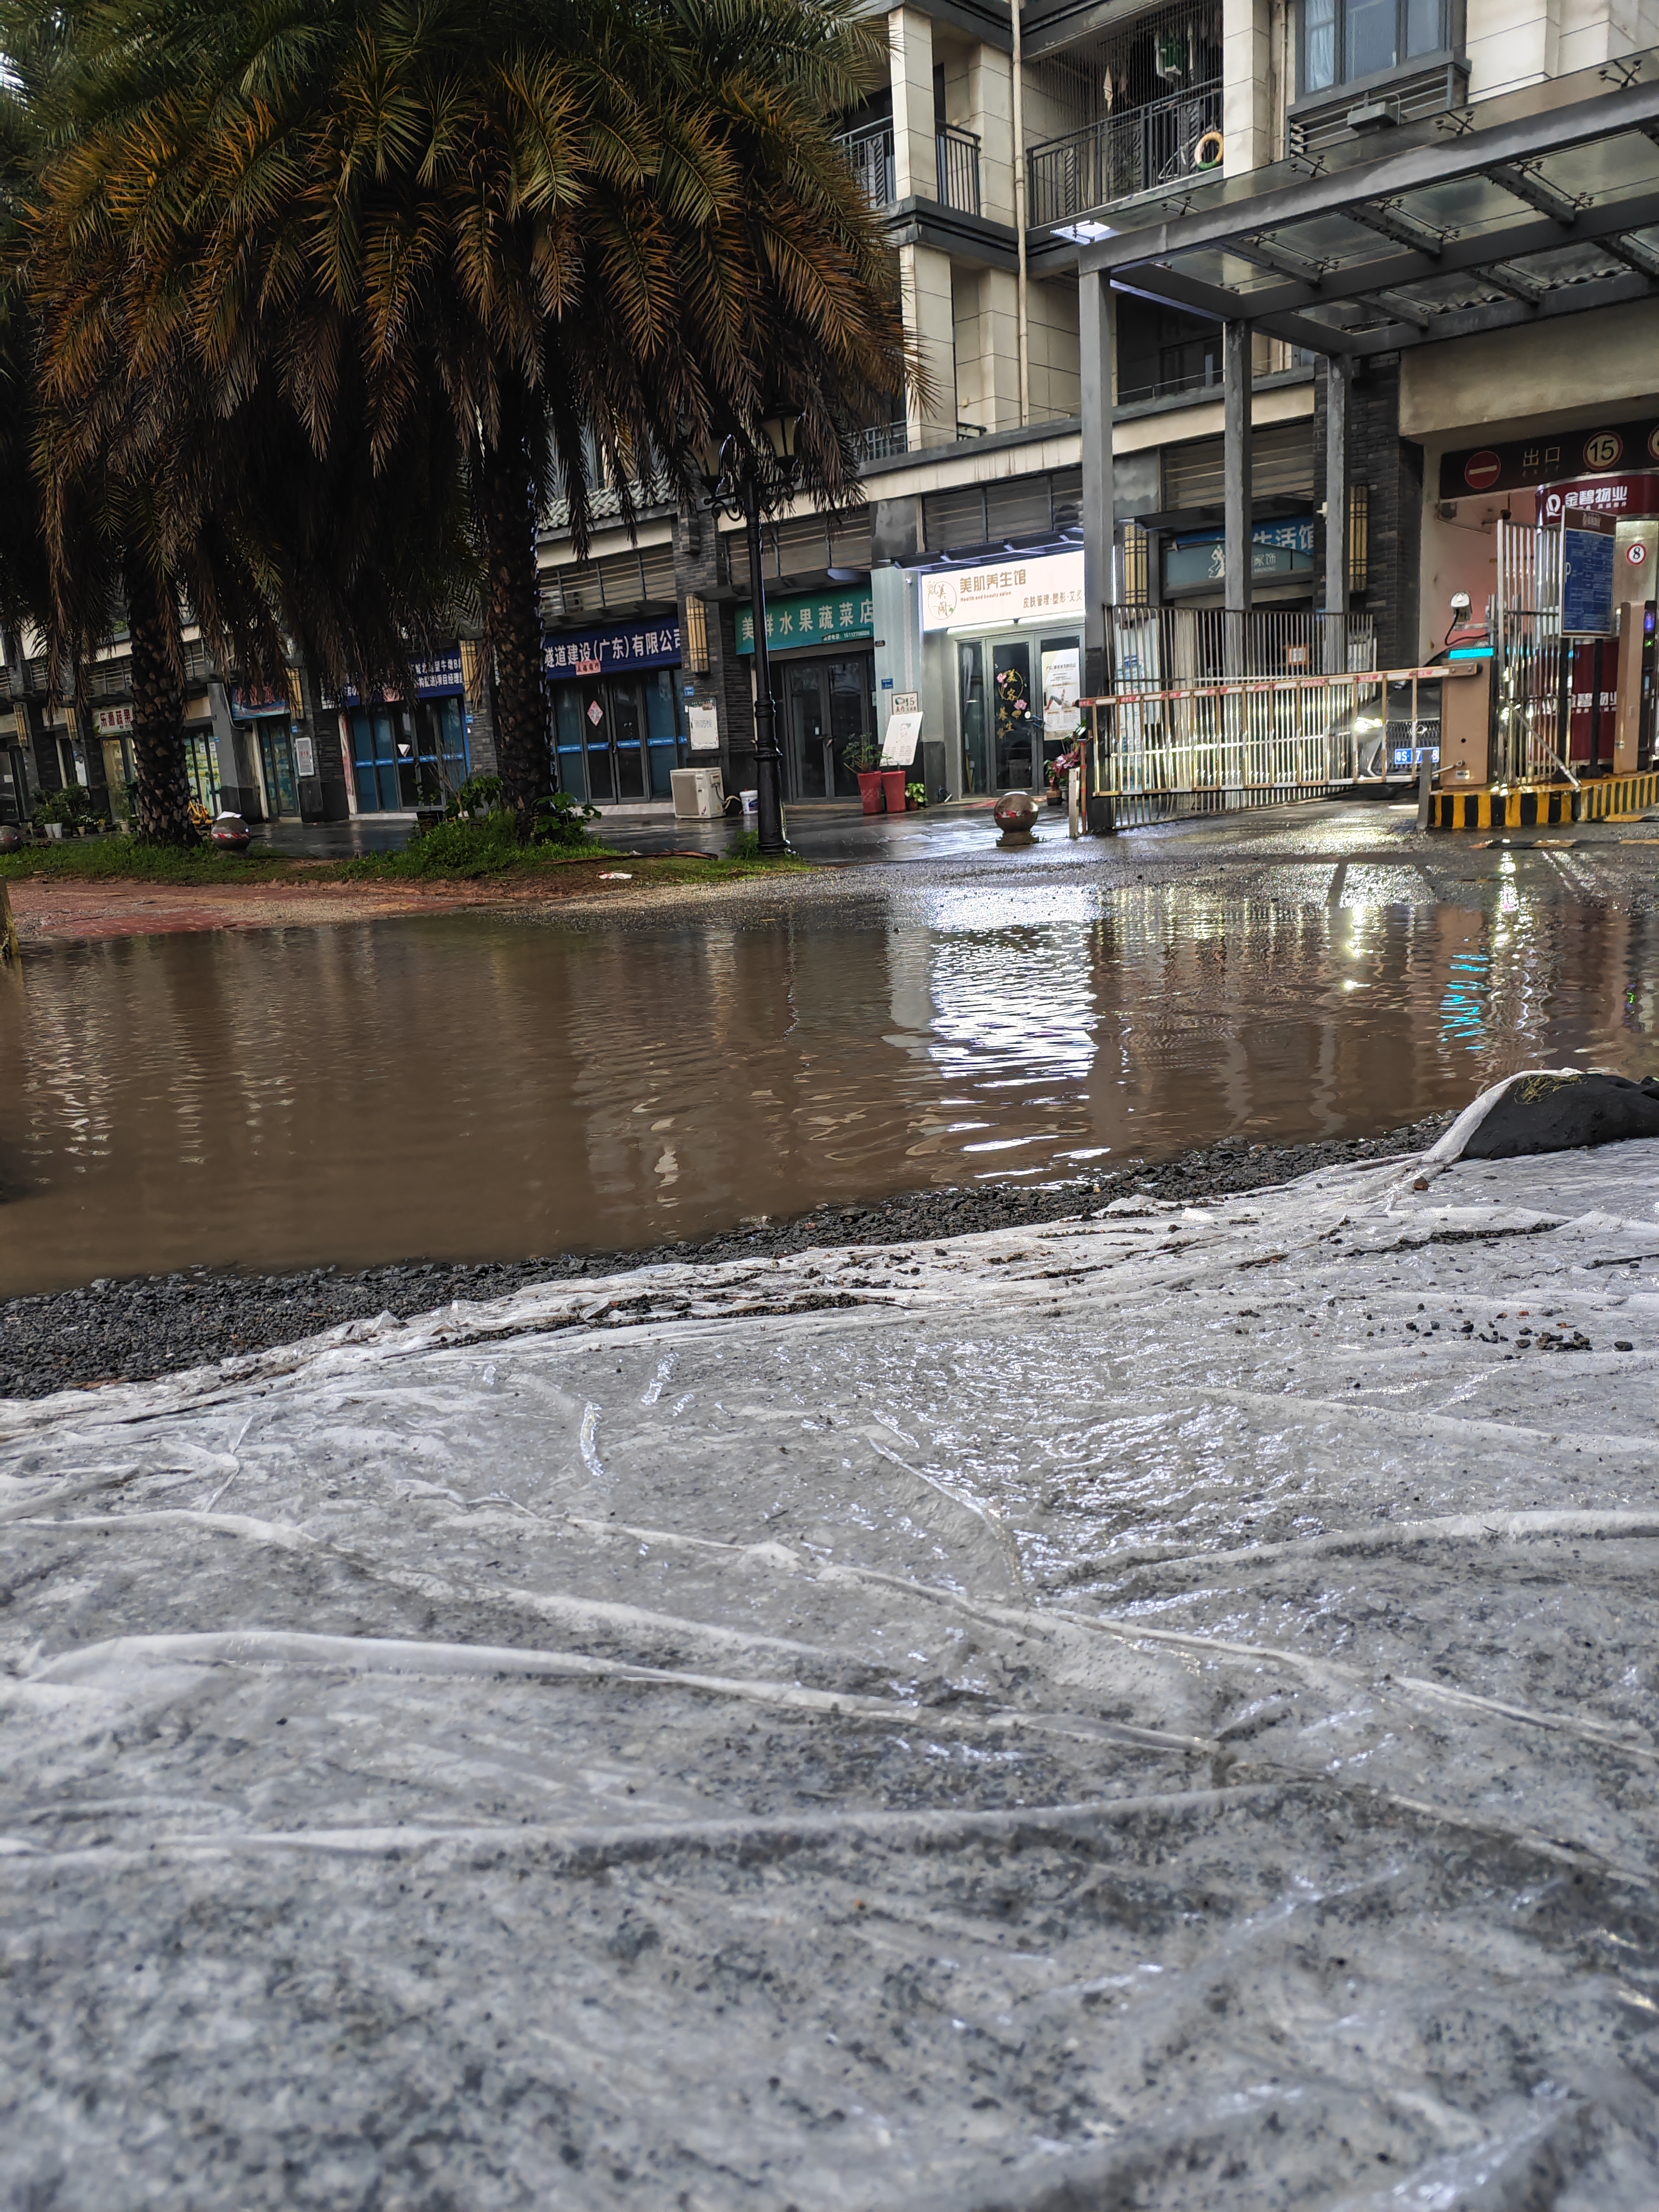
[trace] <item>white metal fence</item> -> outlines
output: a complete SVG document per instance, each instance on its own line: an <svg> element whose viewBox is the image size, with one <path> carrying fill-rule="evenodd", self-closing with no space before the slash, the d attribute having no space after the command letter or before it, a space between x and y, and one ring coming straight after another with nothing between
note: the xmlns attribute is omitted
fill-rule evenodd
<svg viewBox="0 0 1659 2212"><path fill-rule="evenodd" d="M1561 632L1563 531L1554 524L1522 525L1500 517L1497 525L1497 587L1489 613L1497 682L1494 773L1497 781L1536 782L1569 781L1566 680Z"/></svg>
<svg viewBox="0 0 1659 2212"><path fill-rule="evenodd" d="M1232 678L1344 673L1376 668L1376 643L1372 621L1364 614L1330 617L1307 611L1265 609L1246 613L1217 608L1117 605L1108 609L1106 680L1114 692L1172 689Z"/></svg>
<svg viewBox="0 0 1659 2212"><path fill-rule="evenodd" d="M1239 809L1322 796L1368 782L1410 781L1424 750L1438 761L1440 668L1235 678L1155 690L1126 689L1083 703L1088 728L1090 794L1108 802L1109 826L1119 827L1182 815Z"/></svg>

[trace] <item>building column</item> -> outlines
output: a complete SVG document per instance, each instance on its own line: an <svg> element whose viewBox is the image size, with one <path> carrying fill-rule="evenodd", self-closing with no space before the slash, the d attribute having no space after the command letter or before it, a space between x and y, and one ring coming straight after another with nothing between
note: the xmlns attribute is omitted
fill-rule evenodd
<svg viewBox="0 0 1659 2212"><path fill-rule="evenodd" d="M924 396L913 390L907 394L907 437L909 450L956 442L957 410L952 265L946 252L918 245L902 245L899 249L900 293L905 335L915 347L928 389Z"/></svg>
<svg viewBox="0 0 1659 2212"><path fill-rule="evenodd" d="M1222 0L1224 169L1228 177L1243 174L1273 159L1274 82L1271 0Z"/></svg>
<svg viewBox="0 0 1659 2212"><path fill-rule="evenodd" d="M1344 672L1346 665L1346 638L1349 567L1348 528L1347 413L1350 370L1346 360L1333 355L1326 359L1325 548L1326 674Z"/></svg>
<svg viewBox="0 0 1659 2212"><path fill-rule="evenodd" d="M237 727L231 712L227 684L216 676L209 680L208 695L211 717L210 732L217 750L221 803L222 810L242 814L246 820L258 822L264 817L257 775L249 768L247 733Z"/></svg>
<svg viewBox="0 0 1659 2212"><path fill-rule="evenodd" d="M1103 270L1084 271L1079 281L1080 395L1085 614L1084 695L1097 696L1109 678L1106 655L1108 607L1115 605L1114 441L1115 393L1115 303L1109 278Z"/></svg>
<svg viewBox="0 0 1659 2212"><path fill-rule="evenodd" d="M1252 580L1252 355L1250 326L1241 320L1229 320L1223 325L1224 575L1224 605L1229 612L1243 616L1250 609Z"/></svg>
<svg viewBox="0 0 1659 2212"><path fill-rule="evenodd" d="M300 778L302 822L343 823L350 817L341 717L339 708L327 704L308 663L301 662L296 670L301 712L297 720L295 737L309 738L315 775Z"/></svg>
<svg viewBox="0 0 1659 2212"><path fill-rule="evenodd" d="M935 202L939 197L937 139L934 103L933 33L930 18L912 8L901 8L889 16L896 202L901 204L912 197Z"/></svg>

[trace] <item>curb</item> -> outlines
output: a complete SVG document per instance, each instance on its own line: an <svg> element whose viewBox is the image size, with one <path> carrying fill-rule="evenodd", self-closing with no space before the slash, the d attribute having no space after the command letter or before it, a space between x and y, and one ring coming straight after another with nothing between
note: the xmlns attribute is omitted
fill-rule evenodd
<svg viewBox="0 0 1659 2212"><path fill-rule="evenodd" d="M1659 770L1597 780L1575 790L1569 786L1502 786L1431 793L1427 828L1446 831L1534 827L1607 819L1619 815L1638 813L1659 804Z"/></svg>

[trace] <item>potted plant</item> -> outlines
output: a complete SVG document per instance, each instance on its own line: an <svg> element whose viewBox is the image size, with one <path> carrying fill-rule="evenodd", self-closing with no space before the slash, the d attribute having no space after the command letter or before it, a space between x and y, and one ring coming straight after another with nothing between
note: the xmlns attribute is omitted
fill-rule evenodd
<svg viewBox="0 0 1659 2212"><path fill-rule="evenodd" d="M887 812L897 814L906 811L907 786L907 771L902 768L884 768L882 776Z"/></svg>
<svg viewBox="0 0 1659 2212"><path fill-rule="evenodd" d="M58 842L70 831L77 831L94 823L95 811L89 793L79 783L72 783L48 794L42 801L39 811L49 838Z"/></svg>
<svg viewBox="0 0 1659 2212"><path fill-rule="evenodd" d="M862 811L867 816L882 811L884 776L880 766L879 747L872 738L865 733L848 742L842 757L847 770L856 777L859 785Z"/></svg>
<svg viewBox="0 0 1659 2212"><path fill-rule="evenodd" d="M907 810L919 810L926 805L927 800L925 783L919 781L910 781L905 787Z"/></svg>

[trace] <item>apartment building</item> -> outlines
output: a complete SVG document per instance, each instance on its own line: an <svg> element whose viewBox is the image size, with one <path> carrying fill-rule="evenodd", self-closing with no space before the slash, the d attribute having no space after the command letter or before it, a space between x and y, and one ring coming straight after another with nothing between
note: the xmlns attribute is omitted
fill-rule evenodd
<svg viewBox="0 0 1659 2212"><path fill-rule="evenodd" d="M790 801L852 795L844 750L907 705L922 714L916 773L936 799L1030 785L1067 743L1074 700L1132 677L1219 672L1272 636L1282 666L1412 665L1441 644L1457 594L1474 612L1527 589L1512 569L1516 532L1587 504L1613 519L1620 599L1646 605L1659 552L1659 0L922 0L888 9L890 81L843 123L843 150L890 236L927 387L866 434L861 504L830 516L800 501L766 522L763 556L773 678ZM709 512L648 511L629 529L601 493L599 526L581 562L555 505L539 544L545 667L557 783L601 803L666 796L675 764L718 760L729 791L754 784L752 591L741 526ZM407 703L323 700L298 671L290 700L249 696L191 662L191 758L203 795L268 816L409 811L423 787L494 763L478 654L458 645ZM0 811L15 811L25 781L121 781L124 675L118 648L95 677L90 728L46 697L45 669L10 653L14 734L0 762ZM1565 755L1595 762L1618 655L1588 643L1571 660ZM1174 632L1152 609L1276 612L1279 625L1193 624L1202 652L1164 672L1147 659Z"/></svg>
<svg viewBox="0 0 1659 2212"><path fill-rule="evenodd" d="M862 507L830 517L800 501L767 523L764 584L787 797L798 802L851 792L842 749L912 702L924 716L917 770L935 797L1030 784L1066 740L1069 702L1123 673L1135 609L1278 609L1293 666L1340 665L1356 649L1407 666L1441 643L1455 592L1481 611L1497 589L1498 529L1585 499L1616 515L1621 592L1645 599L1659 542L1659 0L926 0L889 10L890 83L844 123L843 147L896 247L905 316L927 379L904 413L866 430ZM718 756L730 788L754 782L751 591L740 526L702 511L602 527L578 564L555 513L542 544L543 602L560 781L600 799L665 795L676 761Z"/></svg>

